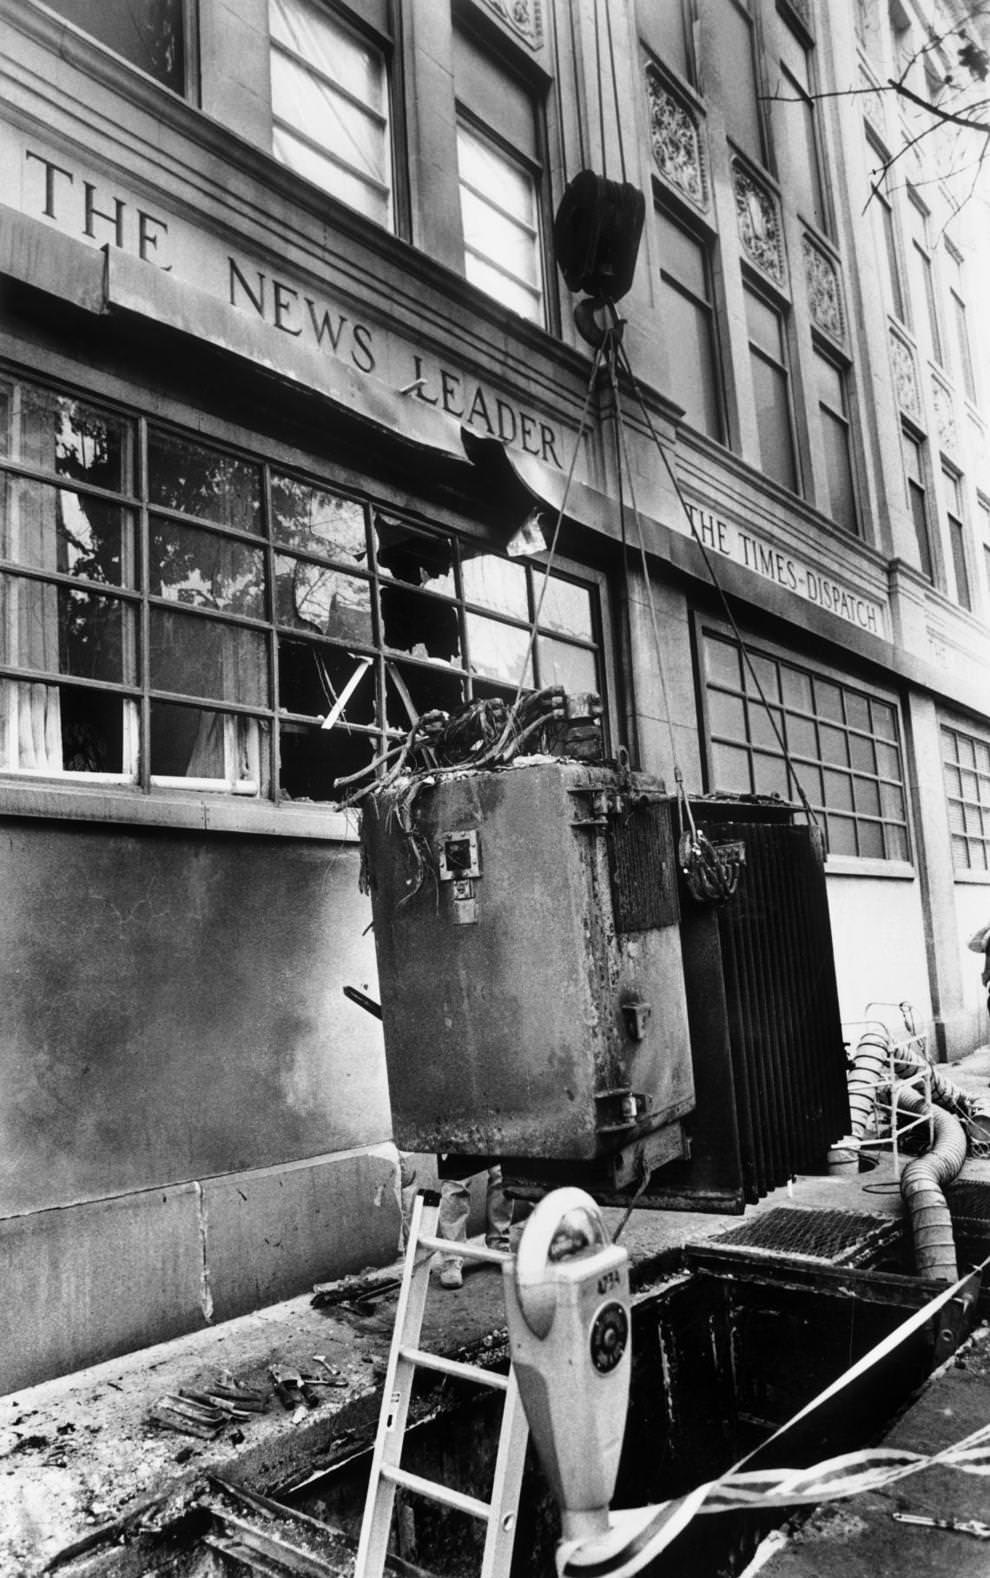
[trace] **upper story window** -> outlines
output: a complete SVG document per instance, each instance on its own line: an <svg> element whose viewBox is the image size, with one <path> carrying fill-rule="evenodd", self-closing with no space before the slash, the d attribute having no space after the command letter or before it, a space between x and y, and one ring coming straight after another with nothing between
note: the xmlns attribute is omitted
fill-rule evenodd
<svg viewBox="0 0 990 1578"><path fill-rule="evenodd" d="M900 252L895 217L891 204L883 193L875 189L870 194L869 203L873 213L878 249L886 280L889 310L902 322L907 322L906 302L902 277ZM871 144L870 149L873 156L882 162L885 155Z"/></svg>
<svg viewBox="0 0 990 1578"><path fill-rule="evenodd" d="M281 161L334 196L386 227L393 224L393 196L388 67L384 41L358 32L326 6L314 0L269 0L273 152Z"/></svg>
<svg viewBox="0 0 990 1578"><path fill-rule="evenodd" d="M745 293L750 359L758 434L760 467L765 474L794 492L798 491L798 475L793 426L788 355L784 321L781 312L765 298L747 287Z"/></svg>
<svg viewBox="0 0 990 1578"><path fill-rule="evenodd" d="M50 8L179 95L187 92L189 41L186 35L186 0L47 0Z"/></svg>
<svg viewBox="0 0 990 1578"><path fill-rule="evenodd" d="M752 159L764 164L766 157L765 134L760 105L760 92L751 0L704 0L707 44L714 57L714 71L720 86L720 105L724 114L726 133L737 146Z"/></svg>
<svg viewBox="0 0 990 1578"><path fill-rule="evenodd" d="M724 432L710 264L707 245L664 209L656 209L661 287L659 306L665 338L671 353L672 395L684 409L687 422L721 442Z"/></svg>
<svg viewBox="0 0 990 1578"><path fill-rule="evenodd" d="M968 610L972 610L972 600L966 550L962 479L958 473L943 465L942 477L957 602Z"/></svg>
<svg viewBox="0 0 990 1578"><path fill-rule="evenodd" d="M780 24L780 77L773 109L778 152L786 147L793 190L793 202L802 216L823 231L829 230L829 217L826 197L819 129L816 114L811 52L797 38L785 22Z"/></svg>
<svg viewBox="0 0 990 1578"><path fill-rule="evenodd" d="M774 795L793 801L795 792L783 748L812 808L823 817L829 854L888 860L907 860L909 851L904 774L897 710L893 698L866 691L768 652L747 647L749 660L745 661L737 641L705 631L702 647L712 790Z"/></svg>
<svg viewBox="0 0 990 1578"><path fill-rule="evenodd" d="M955 357L957 374L967 397L975 403L977 399L976 378L970 336L964 284L962 258L951 244L947 244L945 250L946 267L949 284L949 299L955 338Z"/></svg>
<svg viewBox="0 0 990 1578"><path fill-rule="evenodd" d="M902 431L902 447L908 508L914 529L919 568L929 581L935 580L932 554L928 483L924 440L905 427Z"/></svg>
<svg viewBox="0 0 990 1578"><path fill-rule="evenodd" d="M910 235L909 263L912 290L913 326L918 333L923 323L927 326L930 352L940 364L943 360L942 338L936 302L932 259L928 235L928 211L913 192L909 191L909 200L907 206Z"/></svg>
<svg viewBox="0 0 990 1578"><path fill-rule="evenodd" d="M546 584L532 656L527 658L544 570L332 486L129 414L117 414L68 393L5 377L0 386L0 769L20 775L330 803L347 795L334 781L361 770L402 738L421 714L483 697L514 699L518 684L605 694L598 582L560 567Z"/></svg>
<svg viewBox="0 0 990 1578"><path fill-rule="evenodd" d="M637 0L637 22L640 39L650 52L690 82L695 80L693 39L694 17L692 0L664 0L658 5L655 0Z"/></svg>
<svg viewBox="0 0 990 1578"><path fill-rule="evenodd" d="M472 38L458 30L454 34L455 89L457 98L457 159L466 278L506 307L542 325L546 317L541 202L542 149L536 106L529 89L491 53L483 50Z"/></svg>
<svg viewBox="0 0 990 1578"><path fill-rule="evenodd" d="M858 532L858 522L852 460L852 446L846 385L848 376L847 369L817 349L814 357L820 419L825 451L830 515L835 522L853 533Z"/></svg>

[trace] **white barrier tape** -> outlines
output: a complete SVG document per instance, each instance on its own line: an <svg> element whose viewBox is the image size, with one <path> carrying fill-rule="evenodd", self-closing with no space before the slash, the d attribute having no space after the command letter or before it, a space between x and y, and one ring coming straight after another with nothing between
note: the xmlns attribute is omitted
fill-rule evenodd
<svg viewBox="0 0 990 1578"><path fill-rule="evenodd" d="M865 1449L828 1459L806 1469L745 1469L754 1452L722 1477L692 1490L688 1495L654 1506L611 1513L608 1533L581 1541L562 1541L557 1550L557 1571L561 1578L630 1578L665 1550L696 1515L745 1510L777 1510L838 1499L878 1489L935 1464L972 1474L990 1476L990 1428L990 1424L937 1453L926 1455L890 1448ZM943 1290L873 1348L756 1449L761 1451L882 1361L952 1300L974 1289L988 1262Z"/></svg>

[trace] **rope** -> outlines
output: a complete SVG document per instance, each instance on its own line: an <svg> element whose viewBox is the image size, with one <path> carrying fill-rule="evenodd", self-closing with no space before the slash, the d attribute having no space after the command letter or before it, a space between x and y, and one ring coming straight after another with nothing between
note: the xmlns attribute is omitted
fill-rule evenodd
<svg viewBox="0 0 990 1578"><path fill-rule="evenodd" d="M761 702L765 710L784 761L787 773L809 822L820 831L820 824L798 777L785 742L764 691L749 650L739 628L709 553L695 525L675 472L659 438L625 350L620 342L619 351L624 369L631 384L655 446L662 459L674 490L689 525L691 534L699 549L726 618L733 632Z"/></svg>

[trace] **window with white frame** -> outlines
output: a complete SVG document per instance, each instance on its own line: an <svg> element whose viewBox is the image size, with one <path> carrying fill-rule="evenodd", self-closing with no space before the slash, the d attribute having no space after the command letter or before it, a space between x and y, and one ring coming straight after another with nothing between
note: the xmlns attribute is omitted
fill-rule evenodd
<svg viewBox="0 0 990 1578"><path fill-rule="evenodd" d="M745 297L750 349L750 360L759 444L759 461L764 474L796 493L798 489L798 474L793 425L788 352L783 315L768 299L747 287Z"/></svg>
<svg viewBox="0 0 990 1578"><path fill-rule="evenodd" d="M346 489L74 394L11 376L0 381L0 770L21 775L333 803L347 793L334 782L366 768L431 708L453 711L466 700L515 696L517 686L605 694L600 583L558 564L547 584L532 652L529 638L544 584L543 568Z"/></svg>
<svg viewBox="0 0 990 1578"><path fill-rule="evenodd" d="M955 727L943 725L941 731L944 781L951 842L953 865L958 870L984 872L990 871L990 745L987 741Z"/></svg>
<svg viewBox="0 0 990 1578"><path fill-rule="evenodd" d="M927 579L934 580L934 568L931 541L931 528L925 440L905 426L902 430L902 446L907 504L914 531L918 566Z"/></svg>
<svg viewBox="0 0 990 1578"><path fill-rule="evenodd" d="M705 629L701 641L711 790L776 795L788 801L797 798L787 758L812 809L821 817L830 855L902 861L910 857L903 757L895 698L857 686L748 642L745 655L738 642L726 634Z"/></svg>
<svg viewBox="0 0 990 1578"><path fill-rule="evenodd" d="M186 96L188 89L190 42L187 25L188 0L46 0L52 10L176 93Z"/></svg>
<svg viewBox="0 0 990 1578"><path fill-rule="evenodd" d="M966 550L962 478L958 473L943 464L942 478L957 603L968 610L972 609L972 602Z"/></svg>
<svg viewBox="0 0 990 1578"><path fill-rule="evenodd" d="M268 0L271 47L272 145L276 158L326 191L385 227L393 225L393 194L388 65L385 40L359 31L329 7L314 0Z"/></svg>
<svg viewBox="0 0 990 1578"><path fill-rule="evenodd" d="M949 282L949 301L955 340L954 350L957 376L968 399L974 403L977 399L977 389L964 286L962 257L951 244L947 243L945 250L946 266Z"/></svg>
<svg viewBox="0 0 990 1578"><path fill-rule="evenodd" d="M675 382L674 397L684 408L687 422L721 442L724 435L723 410L709 251L707 243L664 208L656 208L656 218L661 287L659 308Z"/></svg>
<svg viewBox="0 0 990 1578"><path fill-rule="evenodd" d="M454 30L454 63L457 104L456 148L466 277L505 307L542 325L545 320L544 275L540 181L542 162L540 127L534 98L527 85L489 51L484 50L470 35Z"/></svg>
<svg viewBox="0 0 990 1578"><path fill-rule="evenodd" d="M820 422L825 454L829 512L833 520L850 532L857 533L859 528L853 470L851 432L848 411L847 385L848 369L817 348L814 359L816 376Z"/></svg>
<svg viewBox="0 0 990 1578"><path fill-rule="evenodd" d="M909 265L912 288L912 322L917 334L927 330L929 352L937 362L943 363L942 335L937 307L931 251L928 234L929 223L928 212L915 193L909 189L907 208L910 238Z"/></svg>

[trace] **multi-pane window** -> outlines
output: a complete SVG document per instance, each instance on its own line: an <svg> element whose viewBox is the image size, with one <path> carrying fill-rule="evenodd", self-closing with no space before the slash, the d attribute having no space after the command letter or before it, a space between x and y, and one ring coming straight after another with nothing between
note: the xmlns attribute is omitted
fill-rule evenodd
<svg viewBox="0 0 990 1578"><path fill-rule="evenodd" d="M455 87L458 103L456 141L465 273L468 279L509 309L542 324L545 317L540 199L541 154L539 128L534 100L526 86L459 29L454 34Z"/></svg>
<svg viewBox="0 0 990 1578"><path fill-rule="evenodd" d="M902 448L908 509L913 526L919 567L924 575L930 580L935 579L931 546L931 537L924 441L905 428L902 432Z"/></svg>
<svg viewBox="0 0 990 1578"><path fill-rule="evenodd" d="M714 73L721 87L720 105L724 115L727 134L739 148L753 159L761 162L765 160L765 138L760 106L760 95L751 0L703 0L707 47L714 56Z"/></svg>
<svg viewBox="0 0 990 1578"><path fill-rule="evenodd" d="M942 338L936 302L932 260L928 239L928 220L927 211L913 193L909 192L908 213L911 241L909 255L913 300L913 323L917 332L922 323L926 323L929 339L929 348L935 360L941 363L943 359Z"/></svg>
<svg viewBox="0 0 990 1578"><path fill-rule="evenodd" d="M787 148L795 206L803 216L824 231L828 229L828 217L814 95L810 54L787 25L781 24L780 81L774 107L775 133L778 149Z"/></svg>
<svg viewBox="0 0 990 1578"><path fill-rule="evenodd" d="M820 421L825 453L829 506L832 519L851 532L858 531L858 523L852 463L851 438L846 389L846 371L829 357L816 350L815 363Z"/></svg>
<svg viewBox="0 0 990 1578"><path fill-rule="evenodd" d="M711 774L710 787L715 791L777 795L792 801L796 793L786 765L784 748L808 802L824 824L830 854L906 861L909 851L904 772L897 710L894 702L751 647L746 661L737 641L706 631L702 639Z"/></svg>
<svg viewBox="0 0 990 1578"><path fill-rule="evenodd" d="M185 0L47 0L52 9L176 93L185 94L187 85L188 45L185 30Z"/></svg>
<svg viewBox="0 0 990 1578"><path fill-rule="evenodd" d="M658 209L656 215L660 262L660 312L671 365L674 397L684 408L687 422L719 440L723 438L722 406L709 259L705 245L664 210Z"/></svg>
<svg viewBox="0 0 990 1578"><path fill-rule="evenodd" d="M966 555L962 481L957 473L943 466L942 475L957 600L961 606L968 610L972 608L972 601Z"/></svg>
<svg viewBox="0 0 990 1578"><path fill-rule="evenodd" d="M515 696L517 685L603 692L597 588L585 579L556 570L547 583L531 657L530 633L543 586L542 569L319 481L57 392L6 379L0 386L0 764L6 771L217 791L327 802L342 797L333 781L365 768L431 708L452 711L469 699Z"/></svg>
<svg viewBox="0 0 990 1578"><path fill-rule="evenodd" d="M392 186L388 72L384 43L358 32L325 6L310 0L269 0L273 152L279 160L345 203L385 226L392 225Z"/></svg>
<svg viewBox="0 0 990 1578"><path fill-rule="evenodd" d="M990 871L990 745L985 741L947 726L942 726L943 768L953 861L955 869Z"/></svg>
<svg viewBox="0 0 990 1578"><path fill-rule="evenodd" d="M788 360L784 324L780 311L764 298L747 288L745 292L751 368L759 444L759 460L764 474L793 491L798 491L798 477L793 431Z"/></svg>
<svg viewBox="0 0 990 1578"><path fill-rule="evenodd" d="M955 342L956 369L966 396L975 403L977 397L976 379L969 330L967 310L963 287L962 260L953 247L947 246L945 251L946 265L950 283L949 299Z"/></svg>

